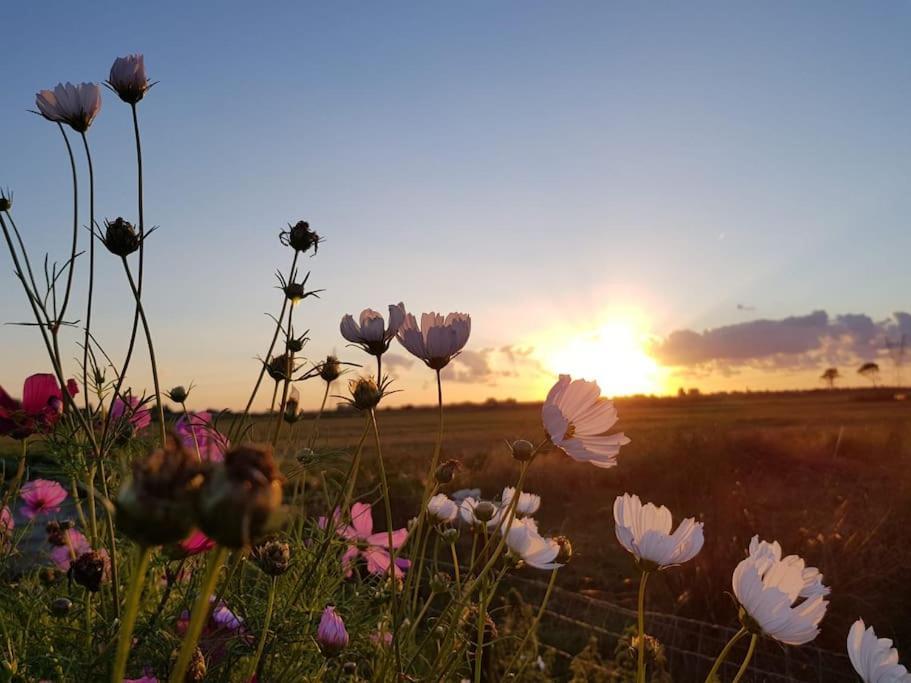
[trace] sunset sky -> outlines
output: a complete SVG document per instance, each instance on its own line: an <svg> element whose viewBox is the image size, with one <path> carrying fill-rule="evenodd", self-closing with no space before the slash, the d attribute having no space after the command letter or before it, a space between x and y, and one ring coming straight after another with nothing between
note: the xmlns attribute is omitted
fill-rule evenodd
<svg viewBox="0 0 911 683"><path fill-rule="evenodd" d="M323 298L304 302L295 314L311 332L310 358L336 351L346 360L368 361L361 351L346 348L337 328L340 316L403 301L409 311L468 311L474 328L466 351L448 373L449 399L541 398L558 371L599 380L607 393L674 393L680 385L704 390L816 387L825 366L839 366L847 384L865 382L854 372L861 361L878 359L891 382L883 340L911 332L908 256L911 251L911 4L903 3L551 3L220 3L217 13L187 2L157 2L143 14L134 3L38 3L14 0L3 13L0 185L14 190L14 215L32 251L63 261L68 250L71 204L68 163L57 127L30 113L36 91L63 81L103 81L115 56L142 51L155 86L139 106L146 159L146 221L161 227L148 242L147 305L166 386L195 381L194 407L235 407L243 402L271 333L269 314L281 307L273 272L289 267L291 254L276 237L287 224L305 218L326 241L306 265ZM108 93L89 135L97 169L97 217L135 217L135 170L129 107ZM132 309L122 273L112 255L101 253L97 291L98 337L111 355L122 356ZM49 368L34 328L0 326L0 383L17 395L24 375ZM397 404L432 400L432 374L394 343L386 366L397 378ZM27 321L28 311L5 250L0 253L0 321ZM145 356L131 376L135 391L151 388ZM301 388L310 404L322 389Z"/></svg>

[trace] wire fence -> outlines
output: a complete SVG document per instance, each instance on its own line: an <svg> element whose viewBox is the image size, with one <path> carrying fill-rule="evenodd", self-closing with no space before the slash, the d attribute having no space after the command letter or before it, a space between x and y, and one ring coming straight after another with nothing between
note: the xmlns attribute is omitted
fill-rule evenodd
<svg viewBox="0 0 911 683"><path fill-rule="evenodd" d="M539 635L540 640L556 657L571 661L592 636L597 636L602 653L612 653L618 641L629 635L623 631L636 622L637 615L634 610L606 601L555 587L543 617ZM736 629L660 612L646 612L646 631L661 643L667 658L668 671L674 681L702 681L722 648L735 633ZM821 649L813 646L785 647L763 638L757 647L744 681L754 683L796 681L811 683L856 683L857 678L846 654ZM533 605L540 604L546 588L546 583L513 576L509 582L519 590L524 601ZM748 639L744 639L735 646L719 672L723 680L732 680L746 652ZM605 667L603 673L613 673Z"/></svg>

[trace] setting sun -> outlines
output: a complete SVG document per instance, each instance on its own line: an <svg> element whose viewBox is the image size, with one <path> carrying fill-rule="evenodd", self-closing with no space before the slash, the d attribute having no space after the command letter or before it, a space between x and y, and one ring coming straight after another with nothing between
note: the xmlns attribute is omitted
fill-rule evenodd
<svg viewBox="0 0 911 683"><path fill-rule="evenodd" d="M555 372L564 373L597 381L606 397L638 394L656 394L664 392L661 366L646 352L649 336L642 322L635 315L625 315L611 319L596 330L580 333L548 355L547 365Z"/></svg>

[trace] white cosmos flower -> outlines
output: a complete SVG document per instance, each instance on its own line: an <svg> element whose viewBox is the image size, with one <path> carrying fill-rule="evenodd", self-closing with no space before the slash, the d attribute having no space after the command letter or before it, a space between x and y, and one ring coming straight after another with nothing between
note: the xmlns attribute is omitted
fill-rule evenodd
<svg viewBox="0 0 911 683"><path fill-rule="evenodd" d="M49 121L68 124L77 132L83 133L88 129L101 107L101 88L95 83L83 83L76 85L68 82L64 84L59 83L53 90L43 90L36 94L36 105L41 115Z"/></svg>
<svg viewBox="0 0 911 683"><path fill-rule="evenodd" d="M451 522L459 515L459 506L447 496L441 493L434 496L429 500L427 506L428 514L439 523L446 523Z"/></svg>
<svg viewBox="0 0 911 683"><path fill-rule="evenodd" d="M806 567L803 559L795 555L782 558L780 544L761 541L755 535L750 544L750 555L738 564L733 574L732 585L736 598L754 626L759 628L764 634L786 644L801 645L812 641L819 633L818 625L826 613L828 602L824 599L830 589L823 585L821 574L814 567Z"/></svg>
<svg viewBox="0 0 911 683"><path fill-rule="evenodd" d="M140 101L151 86L146 75L144 63L144 56L140 54L132 54L124 57L118 57L114 62L111 68L107 85L118 94L123 101L131 104L135 104Z"/></svg>
<svg viewBox="0 0 911 683"><path fill-rule="evenodd" d="M445 318L438 313L422 313L420 328L413 314L407 313L397 335L398 340L409 352L423 361L429 367L435 370L441 370L458 354L468 341L471 329L470 315L463 313L449 313Z"/></svg>
<svg viewBox="0 0 911 683"><path fill-rule="evenodd" d="M605 434L617 421L617 412L612 402L602 396L598 383L581 380L572 380L569 375L560 375L559 379L547 395L542 411L543 424L553 444L577 461L590 462L597 467L606 468L615 466L620 447L630 442L623 433Z"/></svg>
<svg viewBox="0 0 911 683"><path fill-rule="evenodd" d="M406 316L404 304L400 302L399 304L389 305L388 326L381 313L371 309L365 309L361 312L358 324L350 314L345 314L340 323L340 332L345 339L353 344L360 346L363 350L372 355L379 356L386 352L392 339L396 336Z"/></svg>
<svg viewBox="0 0 911 683"><path fill-rule="evenodd" d="M470 526L484 524L475 517L475 509L481 501L469 495L463 499L459 505L459 513L463 521ZM500 524L502 513L501 509L494 505L495 511L491 519L485 523L488 529L494 529Z"/></svg>
<svg viewBox="0 0 911 683"><path fill-rule="evenodd" d="M692 518L684 519L672 534L672 517L670 512L665 506L657 507L651 503L643 505L637 495L625 494L616 498L613 509L616 535L622 546L640 561L662 568L688 561L697 555L703 544L703 525Z"/></svg>
<svg viewBox="0 0 911 683"><path fill-rule="evenodd" d="M521 558L528 565L538 569L549 570L561 567L563 565L554 561L559 553L560 547L558 543L552 539L542 537L538 531L537 524L533 518L528 517L521 519L515 519L506 535L506 544L513 553Z"/></svg>
<svg viewBox="0 0 911 683"><path fill-rule="evenodd" d="M541 503L541 497L535 494L522 491L516 504L515 514L521 516L529 516L535 514L539 508ZM515 493L515 487L505 487L502 494L502 506L507 509Z"/></svg>
<svg viewBox="0 0 911 683"><path fill-rule="evenodd" d="M898 663L899 656L890 639L877 637L872 627L866 628L863 619L858 619L850 628L847 639L847 651L852 665L864 683L911 683L911 677L906 668Z"/></svg>

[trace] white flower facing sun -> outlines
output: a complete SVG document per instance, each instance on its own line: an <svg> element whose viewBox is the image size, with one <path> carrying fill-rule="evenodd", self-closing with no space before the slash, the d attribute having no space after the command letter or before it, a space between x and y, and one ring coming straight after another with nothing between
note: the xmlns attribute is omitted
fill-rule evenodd
<svg viewBox="0 0 911 683"><path fill-rule="evenodd" d="M605 434L618 420L617 412L612 402L603 396L597 383L579 379L573 381L569 375L560 375L559 379L549 392L542 409L542 419L545 429L553 444L577 461L589 462L598 467L607 468L615 466L620 448L631 441L622 433Z"/></svg>
<svg viewBox="0 0 911 683"><path fill-rule="evenodd" d="M41 115L47 120L68 125L78 132L83 133L87 130L100 110L102 101L100 87L93 83L83 83L76 85L68 82L64 84L60 83L52 90L43 90L36 94L36 105Z"/></svg>
<svg viewBox="0 0 911 683"><path fill-rule="evenodd" d="M428 501L427 508L428 513L433 520L438 523L448 523L453 521L459 514L459 505L446 495L441 493L434 496Z"/></svg>
<svg viewBox="0 0 911 683"><path fill-rule="evenodd" d="M514 519L506 535L506 543L511 552L522 559L526 564L537 569L550 570L559 568L563 565L555 561L560 551L560 546L555 540L542 537L538 531L537 524L534 519L527 517L522 519Z"/></svg>
<svg viewBox="0 0 911 683"><path fill-rule="evenodd" d="M911 675L906 668L898 663L899 656L890 639L877 637L872 627L866 627L863 619L858 619L850 628L847 639L847 651L852 665L864 683L911 683Z"/></svg>
<svg viewBox="0 0 911 683"><path fill-rule="evenodd" d="M643 505L637 495L625 494L616 498L613 508L615 523L615 533L622 546L636 558L637 562L644 569L661 569L686 562L696 556L701 549L704 541L703 532L703 524L692 518L685 518L672 534L672 515L665 506L657 507L651 503Z"/></svg>
<svg viewBox="0 0 911 683"><path fill-rule="evenodd" d="M370 309L364 309L359 316L359 323L355 321L352 315L346 314L340 322L340 333L348 341L358 346L371 355L379 356L387 351L391 340L395 337L405 318L406 314L404 304L400 303L393 305L389 305L388 325L380 312Z"/></svg>
<svg viewBox="0 0 911 683"><path fill-rule="evenodd" d="M784 644L801 645L812 641L819 633L818 625L825 615L828 603L825 597L831 590L822 583L822 576L815 567L806 567L803 559L795 554L782 558L780 544L761 541L755 535L750 543L749 556L738 564L733 575L732 584L735 595L745 613L744 625L755 634L757 628L764 634Z"/></svg>
<svg viewBox="0 0 911 683"><path fill-rule="evenodd" d="M540 507L541 499L538 495L526 492L522 492L519 496L515 509L515 516L524 517L534 515ZM515 488L507 486L502 493L502 507L508 508L515 494Z"/></svg>
<svg viewBox="0 0 911 683"><path fill-rule="evenodd" d="M412 354L421 360L430 368L438 371L445 367L462 349L467 342L471 331L471 322L470 315L463 313L450 313L445 316L433 312L421 314L420 328L415 318L411 313L406 314L404 321L398 331L397 337L400 343Z"/></svg>

